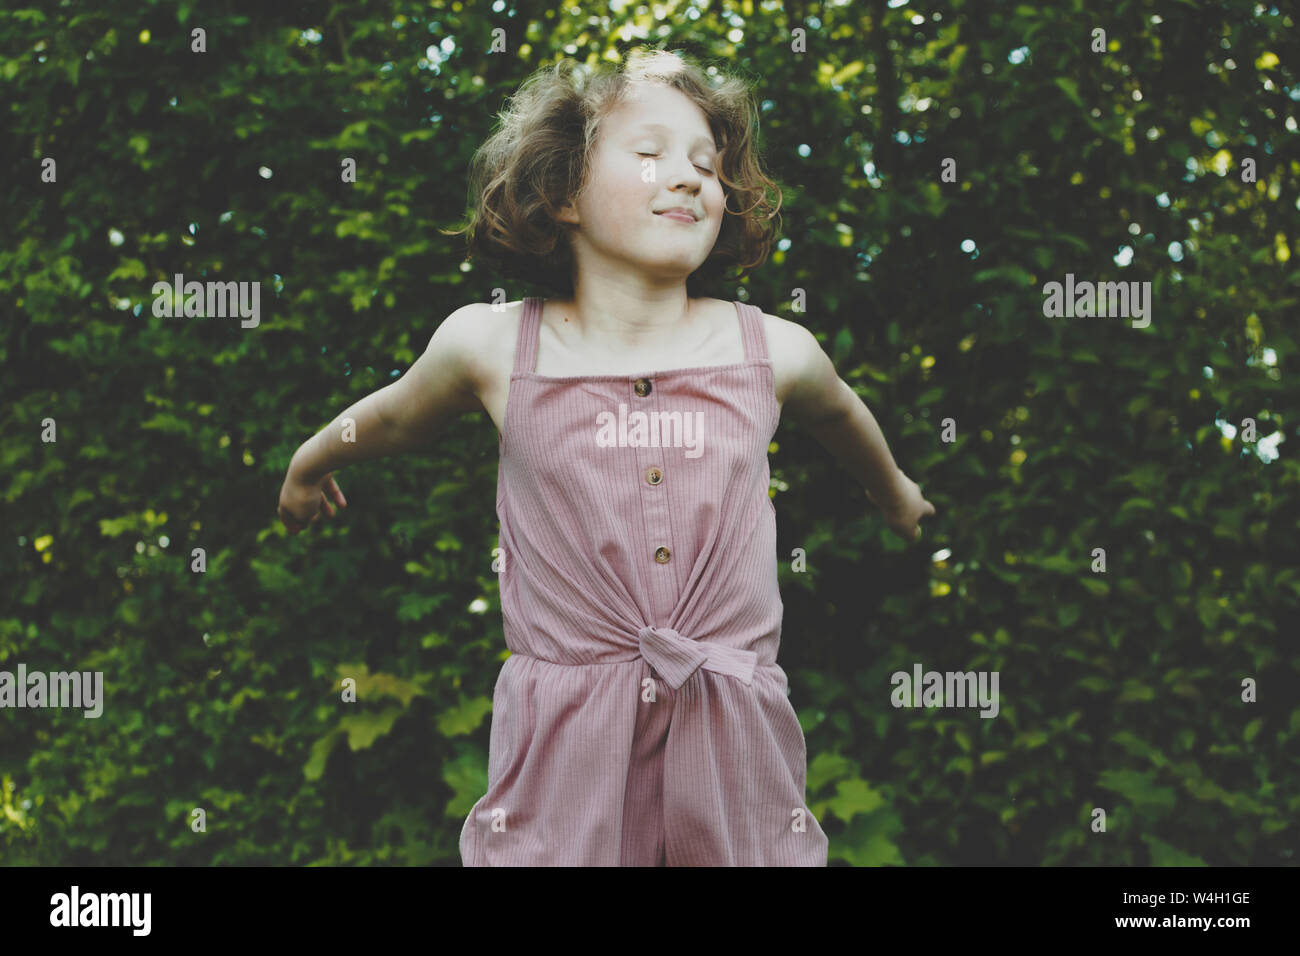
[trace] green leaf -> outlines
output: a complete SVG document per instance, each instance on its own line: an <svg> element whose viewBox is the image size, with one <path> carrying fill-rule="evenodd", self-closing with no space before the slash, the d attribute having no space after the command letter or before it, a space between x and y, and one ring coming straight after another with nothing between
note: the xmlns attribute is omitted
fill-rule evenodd
<svg viewBox="0 0 1300 956"><path fill-rule="evenodd" d="M399 620L406 622L419 620L433 613L446 597L443 595L427 594L411 591L404 594L399 601L396 615Z"/></svg>
<svg viewBox="0 0 1300 956"><path fill-rule="evenodd" d="M487 792L489 784L486 762L481 757L469 754L464 754L442 764L442 779L451 788L453 795L445 808L446 816L458 819L466 817L478 799Z"/></svg>
<svg viewBox="0 0 1300 956"><path fill-rule="evenodd" d="M831 85L841 85L862 71L865 65L862 59L857 59L847 64L841 68L832 76L830 81Z"/></svg>
<svg viewBox="0 0 1300 956"><path fill-rule="evenodd" d="M897 813L887 809L882 809L876 812L858 815L832 843L831 852L837 860L842 860L856 867L902 866L905 862L894 838L902 829L902 822Z"/></svg>
<svg viewBox="0 0 1300 956"><path fill-rule="evenodd" d="M1156 785L1154 773L1120 769L1102 771L1097 782L1100 787L1117 792L1125 799L1134 804L1139 810L1147 809L1159 812L1171 810L1175 804L1175 791L1170 787Z"/></svg>
<svg viewBox="0 0 1300 956"><path fill-rule="evenodd" d="M1197 855L1179 850L1160 840L1152 834L1145 833L1140 836L1148 846L1151 856L1151 866L1188 867L1194 866L1203 867L1208 866L1205 860Z"/></svg>
<svg viewBox="0 0 1300 956"><path fill-rule="evenodd" d="M1074 105L1080 108L1084 108L1084 103L1079 94L1077 82L1067 77L1055 77L1054 82L1061 89Z"/></svg>
<svg viewBox="0 0 1300 956"><path fill-rule="evenodd" d="M835 815L846 822L852 820L855 815L861 813L871 813L883 805L884 801L883 796L865 781L857 777L838 782L835 796L826 801L826 804Z"/></svg>
<svg viewBox="0 0 1300 956"><path fill-rule="evenodd" d="M808 761L806 775L806 788L809 793L815 793L830 782L843 778L854 772L852 762L842 755L821 751Z"/></svg>
<svg viewBox="0 0 1300 956"><path fill-rule="evenodd" d="M1080 580L1084 587L1093 595L1099 597L1105 597L1109 595L1110 591L1110 585L1099 576L1084 576Z"/></svg>
<svg viewBox="0 0 1300 956"><path fill-rule="evenodd" d="M480 726L484 717L492 711L492 699L486 696L478 696L470 699L461 694L457 705L447 709L437 717L438 730L446 737L470 733Z"/></svg>
<svg viewBox="0 0 1300 956"><path fill-rule="evenodd" d="M840 329L836 335L833 346L833 358L837 361L843 361L851 352L854 340L852 332L846 325Z"/></svg>
<svg viewBox="0 0 1300 956"><path fill-rule="evenodd" d="M315 741L312 745L309 758L303 768L305 780L316 781L320 779L323 773L326 763L335 743L342 735L342 730L336 729Z"/></svg>
<svg viewBox="0 0 1300 956"><path fill-rule="evenodd" d="M119 518L107 519L99 519L99 530L101 535L107 537L116 537L136 529L141 524L137 515L126 515Z"/></svg>
<svg viewBox="0 0 1300 956"><path fill-rule="evenodd" d="M988 282L997 279L1002 279L1018 286L1032 285L1034 281L1034 276L1023 268L1018 266L1009 265L978 271L972 277L972 281L976 283Z"/></svg>
<svg viewBox="0 0 1300 956"><path fill-rule="evenodd" d="M1196 603L1196 612L1203 626L1208 629L1213 629L1217 623L1223 609L1219 604L1217 599L1211 595L1203 593L1197 596Z"/></svg>
<svg viewBox="0 0 1300 956"><path fill-rule="evenodd" d="M1141 757L1150 761L1159 768L1167 767L1170 762L1166 756L1157 749L1128 730L1122 730L1111 736L1110 740L1124 749L1131 755Z"/></svg>
<svg viewBox="0 0 1300 956"><path fill-rule="evenodd" d="M1153 688L1133 678L1128 678L1124 683L1122 692L1119 698L1121 702L1148 701L1153 700L1156 696Z"/></svg>
<svg viewBox="0 0 1300 956"><path fill-rule="evenodd" d="M353 751L369 748L378 738L389 733L394 723L406 710L402 707L391 707L379 712L365 712L340 718L339 729L347 732L349 745Z"/></svg>
<svg viewBox="0 0 1300 956"><path fill-rule="evenodd" d="M1018 749L1032 750L1043 745L1047 742L1048 738L1047 734L1042 731L1034 730L1036 731L1025 731L1016 735L1012 742L1013 748Z"/></svg>
<svg viewBox="0 0 1300 956"><path fill-rule="evenodd" d="M955 756L946 763L943 770L945 774L955 770L960 772L966 776L970 776L973 772L973 763L970 757L966 756Z"/></svg>
<svg viewBox="0 0 1300 956"><path fill-rule="evenodd" d="M158 412L148 419L140 423L138 427L147 430L154 430L165 433L191 436L194 430L194 424L170 413L164 412Z"/></svg>

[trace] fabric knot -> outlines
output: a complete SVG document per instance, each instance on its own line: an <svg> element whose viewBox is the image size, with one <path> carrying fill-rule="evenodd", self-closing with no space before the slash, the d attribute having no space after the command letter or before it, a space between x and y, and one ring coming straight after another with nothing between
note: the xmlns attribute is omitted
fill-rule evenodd
<svg viewBox="0 0 1300 956"><path fill-rule="evenodd" d="M739 679L748 686L751 682L758 655L753 651L739 649L710 642L702 642L686 638L673 629L646 625L637 632L641 655L675 691L699 668Z"/></svg>

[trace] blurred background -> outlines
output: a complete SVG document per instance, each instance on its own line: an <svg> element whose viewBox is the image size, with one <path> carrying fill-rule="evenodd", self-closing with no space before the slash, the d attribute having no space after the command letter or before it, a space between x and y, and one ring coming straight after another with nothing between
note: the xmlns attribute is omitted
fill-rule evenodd
<svg viewBox="0 0 1300 956"><path fill-rule="evenodd" d="M706 294L745 301L809 327L881 424L897 462L939 509L911 547L889 533L852 478L813 438L783 423L770 449L785 614L781 658L808 742L808 803L829 835L831 865L1294 865L1300 800L1300 467L1300 403L1292 371L1300 325L1300 61L1294 10L1250 2L1053 2L619 3L600 10L534 3L40 3L1 11L0 418L0 671L103 671L105 701L98 720L73 709L0 709L0 863L12 865L456 865L463 817L485 788L492 688L505 653L495 572L497 437L485 412L468 414L417 452L338 471L350 508L291 538L275 516L291 453L350 404L404 374L444 317L467 303L542 294L465 261L463 238L442 235L465 216L468 161L523 78L557 58L616 61L640 44L678 50L754 84L763 156L783 189L780 241L767 264ZM893 708L890 674L922 670L999 672L1000 710ZM153 284L197 280L261 282L261 319L155 317ZM1045 284L1074 281L1151 283L1151 321L1045 315ZM340 702L342 677L358 678L358 703ZM343 159L356 159L356 182L340 181Z"/></svg>

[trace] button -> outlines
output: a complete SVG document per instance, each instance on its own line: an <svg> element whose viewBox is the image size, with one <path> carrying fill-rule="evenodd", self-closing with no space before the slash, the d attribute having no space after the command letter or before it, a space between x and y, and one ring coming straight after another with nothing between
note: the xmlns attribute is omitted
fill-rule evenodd
<svg viewBox="0 0 1300 956"><path fill-rule="evenodd" d="M636 380L634 387L636 394L641 397L646 397L653 390L649 379L643 378Z"/></svg>
<svg viewBox="0 0 1300 956"><path fill-rule="evenodd" d="M647 483L654 485L659 484L662 480L662 471L656 467L651 467L646 471L645 476Z"/></svg>
<svg viewBox="0 0 1300 956"><path fill-rule="evenodd" d="M670 560L671 553L667 547L661 546L655 551L655 559L658 563L665 564Z"/></svg>

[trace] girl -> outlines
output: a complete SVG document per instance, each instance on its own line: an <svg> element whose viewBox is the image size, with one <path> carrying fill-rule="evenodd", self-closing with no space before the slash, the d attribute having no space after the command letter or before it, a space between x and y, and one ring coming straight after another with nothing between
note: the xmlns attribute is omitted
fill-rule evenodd
<svg viewBox="0 0 1300 956"><path fill-rule="evenodd" d="M352 462L420 446L454 415L482 407L499 431L500 594L508 656L495 683L487 790L463 823L459 847L464 865L827 865L827 837L805 803L806 748L777 657L782 621L767 449L786 405L860 481L894 530L912 539L933 507L896 467L874 419L806 329L748 305L692 296L690 287L725 259L749 268L765 259L772 239L766 189L753 138L757 116L744 84L731 78L712 85L703 70L672 53L634 53L624 69L591 74L567 60L528 80L474 159L469 251L555 291L560 298L464 307L446 318L407 375L348 409L356 439L347 443L329 426L296 452L281 494L280 515L292 533L347 504L330 472Z"/></svg>

